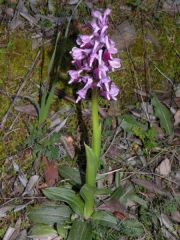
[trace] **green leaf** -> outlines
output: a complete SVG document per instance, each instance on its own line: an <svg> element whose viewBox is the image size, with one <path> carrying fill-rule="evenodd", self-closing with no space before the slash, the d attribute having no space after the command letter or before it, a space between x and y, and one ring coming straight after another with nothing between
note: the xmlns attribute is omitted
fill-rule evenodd
<svg viewBox="0 0 180 240"><path fill-rule="evenodd" d="M54 50L49 63L48 66L48 73L47 80L50 80L50 76L53 69L54 63L56 58L54 57L56 57L57 47L60 39L61 33L62 32L58 32L55 45Z"/></svg>
<svg viewBox="0 0 180 240"><path fill-rule="evenodd" d="M91 186L95 187L96 183L96 180L97 166L98 168L97 163L97 159L95 154L91 148L87 145L85 143L86 159L86 183Z"/></svg>
<svg viewBox="0 0 180 240"><path fill-rule="evenodd" d="M112 199L116 199L120 201L121 203L126 204L128 199L132 194L133 190L133 186L131 185L125 187L124 188L120 187L119 187L116 189L115 190L112 194L111 197Z"/></svg>
<svg viewBox="0 0 180 240"><path fill-rule="evenodd" d="M132 115L128 114L126 114L122 115L119 119L120 125L121 129L122 127L124 131L132 132L132 129L136 127L140 128L141 130L145 130L144 131L148 129L148 125L146 124L144 124L136 120Z"/></svg>
<svg viewBox="0 0 180 240"><path fill-rule="evenodd" d="M53 145L46 147L46 149L45 154L49 161L50 160L51 161L57 159L59 156L59 148L56 146L51 146Z"/></svg>
<svg viewBox="0 0 180 240"><path fill-rule="evenodd" d="M82 200L79 195L76 194L73 190L65 188L59 187L53 187L44 189L43 188L43 192L45 196L52 200L58 201L62 201L67 203L72 209L72 210L78 214L83 215L84 204Z"/></svg>
<svg viewBox="0 0 180 240"><path fill-rule="evenodd" d="M55 93L55 84L53 84L48 95L47 96L47 97L44 109L44 119L46 119L48 115L51 104L52 104Z"/></svg>
<svg viewBox="0 0 180 240"><path fill-rule="evenodd" d="M65 205L61 205L63 206L55 206L57 207L49 206L41 206L32 210L29 214L29 218L33 223L37 223L48 224L52 225L56 223L62 223L65 221L69 220L70 218L71 213L72 213L71 209L67 206Z"/></svg>
<svg viewBox="0 0 180 240"><path fill-rule="evenodd" d="M76 220L74 221L69 234L68 239L69 240L92 240L92 228L91 224L87 222L83 222L79 220Z"/></svg>
<svg viewBox="0 0 180 240"><path fill-rule="evenodd" d="M147 208L147 201L146 201L138 196L139 195L133 194L131 195L130 195L129 199L134 201L141 205L145 208Z"/></svg>
<svg viewBox="0 0 180 240"><path fill-rule="evenodd" d="M121 222L120 230L122 233L123 234L129 237L138 237L144 234L144 228L142 223L138 222L139 221L132 219L128 219L130 220L125 220Z"/></svg>
<svg viewBox="0 0 180 240"><path fill-rule="evenodd" d="M57 224L56 228L57 228L58 235L61 237L66 239L67 238L68 230L67 225L65 224Z"/></svg>
<svg viewBox="0 0 180 240"><path fill-rule="evenodd" d="M77 168L73 168L63 165L65 166L61 166L59 169L60 174L63 178L68 179L69 179L70 183L73 185L77 186L81 186L82 184L80 173L78 169Z"/></svg>
<svg viewBox="0 0 180 240"><path fill-rule="evenodd" d="M57 234L56 230L52 227L48 225L40 224L36 224L38 225L33 226L30 230L28 234L29 237L33 238L37 237L38 238L43 237L47 237L54 238L58 235Z"/></svg>
<svg viewBox="0 0 180 240"><path fill-rule="evenodd" d="M95 188L92 187L87 184L86 184L81 188L80 193L81 197L83 198L85 203L84 210L84 217L87 219L91 216L94 210L94 196Z"/></svg>
<svg viewBox="0 0 180 240"><path fill-rule="evenodd" d="M122 172L116 172L115 175L115 184L116 188L120 187L121 183L121 179L122 179L124 173Z"/></svg>
<svg viewBox="0 0 180 240"><path fill-rule="evenodd" d="M99 224L107 227L111 227L117 229L117 222L118 224L117 218L112 215L111 214L104 211L96 211L96 213L95 211L91 217L92 222L98 225Z"/></svg>
<svg viewBox="0 0 180 240"><path fill-rule="evenodd" d="M95 188L95 192L94 193L96 196L101 195L108 195L112 193L112 190L111 189L103 188Z"/></svg>
<svg viewBox="0 0 180 240"><path fill-rule="evenodd" d="M154 96L151 101L152 104L154 108L155 114L156 117L160 120L160 124L161 128L163 128L165 131L167 135L171 135L173 132L173 126L171 120L171 114L168 108L160 102L156 96Z"/></svg>

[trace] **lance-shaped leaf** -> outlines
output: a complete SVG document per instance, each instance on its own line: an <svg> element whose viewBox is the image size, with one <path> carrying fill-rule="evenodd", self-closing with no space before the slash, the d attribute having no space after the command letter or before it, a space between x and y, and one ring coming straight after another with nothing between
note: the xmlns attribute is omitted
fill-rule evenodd
<svg viewBox="0 0 180 240"><path fill-rule="evenodd" d="M86 183L91 186L94 187L95 187L96 183L96 180L97 166L98 168L97 163L97 159L95 154L91 148L87 145L85 143L86 159Z"/></svg>
<svg viewBox="0 0 180 240"><path fill-rule="evenodd" d="M83 222L79 220L76 220L74 221L69 234L68 239L69 240L92 240L92 228L91 224L87 222Z"/></svg>
<svg viewBox="0 0 180 240"><path fill-rule="evenodd" d="M33 226L30 230L28 234L29 237L34 238L39 238L37 239L44 237L49 237L51 239L55 238L57 235L57 234L56 230L52 227L48 225L42 224L38 224L34 226Z"/></svg>
<svg viewBox="0 0 180 240"><path fill-rule="evenodd" d="M83 198L85 203L84 210L84 216L86 219L90 217L94 210L94 196L95 188L92 187L86 184L81 188L80 193L81 197Z"/></svg>
<svg viewBox="0 0 180 240"><path fill-rule="evenodd" d="M110 213L103 211L96 211L96 213L95 211L91 217L91 219L93 223L102 225L107 227L111 227L117 229L118 229L117 222L118 224L118 222L117 218L110 214Z"/></svg>
<svg viewBox="0 0 180 240"><path fill-rule="evenodd" d="M33 223L37 223L48 224L52 225L56 223L62 223L65 221L69 220L70 216L72 212L70 208L68 206L64 205L60 206L41 206L34 209L29 213L29 218Z"/></svg>
<svg viewBox="0 0 180 240"><path fill-rule="evenodd" d="M53 200L58 201L62 201L68 204L72 209L72 210L78 214L83 215L84 205L83 201L82 200L79 195L76 194L73 190L65 188L59 187L50 187L52 188L47 188L43 190L44 195L50 199Z"/></svg>
<svg viewBox="0 0 180 240"><path fill-rule="evenodd" d="M152 104L154 108L155 114L156 117L160 120L160 124L161 128L163 128L165 131L167 135L171 135L173 132L173 126L171 120L171 114L168 108L160 102L156 96L154 96L151 101Z"/></svg>
<svg viewBox="0 0 180 240"><path fill-rule="evenodd" d="M72 168L68 166L64 166L66 165L62 166L61 166L59 170L61 176L65 178L66 179L68 179L70 183L76 186L81 186L82 184L80 173L78 169L76 168Z"/></svg>

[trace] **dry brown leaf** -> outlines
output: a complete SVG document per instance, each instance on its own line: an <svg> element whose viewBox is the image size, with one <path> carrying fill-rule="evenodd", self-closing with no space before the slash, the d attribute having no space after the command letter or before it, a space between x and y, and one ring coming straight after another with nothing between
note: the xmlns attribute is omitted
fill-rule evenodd
<svg viewBox="0 0 180 240"><path fill-rule="evenodd" d="M58 167L56 162L55 161L51 161L51 162L44 158L45 166L44 175L46 184L48 185L46 186L53 186L58 180L59 175L58 172Z"/></svg>
<svg viewBox="0 0 180 240"><path fill-rule="evenodd" d="M145 188L151 192L157 193L161 195L168 196L170 195L170 193L163 190L162 188L151 182L143 179L137 179L133 178L132 180L131 178L132 182L134 182L136 184L141 186Z"/></svg>
<svg viewBox="0 0 180 240"><path fill-rule="evenodd" d="M116 211L112 213L114 214L113 215L120 220L124 220L127 219L127 216L122 213L123 212Z"/></svg>
<svg viewBox="0 0 180 240"><path fill-rule="evenodd" d="M156 172L161 175L164 176L168 176L170 174L171 170L171 163L169 159L167 158L166 158L162 161L161 162L156 169Z"/></svg>
<svg viewBox="0 0 180 240"><path fill-rule="evenodd" d="M37 116L37 112L35 108L32 104L28 104L28 105L19 106L15 106L15 110L19 112L25 113L32 116Z"/></svg>
<svg viewBox="0 0 180 240"><path fill-rule="evenodd" d="M123 204L118 201L119 200L112 199L110 200L109 200L105 202L98 207L98 210L104 210L109 211L113 213L115 212L119 212L123 214L123 215L127 215L127 211Z"/></svg>
<svg viewBox="0 0 180 240"><path fill-rule="evenodd" d="M73 159L75 155L75 151L74 142L73 138L70 136L61 136L61 140L64 146L67 153L71 159Z"/></svg>
<svg viewBox="0 0 180 240"><path fill-rule="evenodd" d="M175 119L174 126L176 126L180 124L180 109L178 110L177 111L174 116L174 121Z"/></svg>

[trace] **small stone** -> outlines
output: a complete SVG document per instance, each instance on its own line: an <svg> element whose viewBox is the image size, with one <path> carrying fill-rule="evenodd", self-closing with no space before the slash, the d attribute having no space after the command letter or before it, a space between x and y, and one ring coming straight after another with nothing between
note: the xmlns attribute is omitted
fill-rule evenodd
<svg viewBox="0 0 180 240"><path fill-rule="evenodd" d="M14 13L14 9L12 8L7 8L5 12L9 17L13 17Z"/></svg>
<svg viewBox="0 0 180 240"><path fill-rule="evenodd" d="M175 95L178 99L180 96L180 84L179 84L174 88L175 92Z"/></svg>
<svg viewBox="0 0 180 240"><path fill-rule="evenodd" d="M136 33L135 26L128 21L126 20L118 26L117 25L117 29L113 32L112 37L115 42L117 47L119 51L126 49L131 45L133 44L135 39L136 39Z"/></svg>
<svg viewBox="0 0 180 240"><path fill-rule="evenodd" d="M180 212L178 211L174 212L171 214L172 221L173 220L175 222L180 223Z"/></svg>
<svg viewBox="0 0 180 240"><path fill-rule="evenodd" d="M168 176L170 174L171 170L171 163L169 159L167 158L165 158L158 166L156 169L156 172L161 175L164 176Z"/></svg>
<svg viewBox="0 0 180 240"><path fill-rule="evenodd" d="M170 14L179 13L180 9L180 1L178 0L167 0L165 1L164 1L163 5L162 10Z"/></svg>

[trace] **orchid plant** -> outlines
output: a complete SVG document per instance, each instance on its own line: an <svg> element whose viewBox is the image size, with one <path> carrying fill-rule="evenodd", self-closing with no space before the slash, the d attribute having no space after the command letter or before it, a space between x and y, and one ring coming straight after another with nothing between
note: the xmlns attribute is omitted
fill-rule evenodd
<svg viewBox="0 0 180 240"><path fill-rule="evenodd" d="M78 103L80 100L85 99L88 91L91 90L92 100L91 99L92 107L92 127L93 131L92 138L92 148L86 145L86 187L96 188L96 176L98 168L100 164L101 136L101 126L99 121L98 110L98 100L99 94L104 97L108 100L116 100L118 95L119 91L118 87L114 84L108 75L108 73L117 69L121 66L119 58L114 58L113 55L117 53L114 41L109 37L107 32L108 28L108 16L112 10L106 9L103 13L99 11L92 11L93 20L89 23L89 27L92 32L91 35L80 35L77 40L78 47L73 47L71 53L73 59L72 63L75 67L75 70L71 70L68 72L70 76L70 84L75 83L73 84L80 83L82 86L82 88L76 92L78 96L76 102ZM93 211L93 200L85 210L85 217L89 218Z"/></svg>
<svg viewBox="0 0 180 240"><path fill-rule="evenodd" d="M119 221L115 216L108 212L96 209L97 195L111 193L110 189L98 189L96 186L97 175L100 164L101 138L101 128L98 111L98 98L101 96L108 100L116 100L120 89L116 86L112 81L108 75L110 72L121 67L120 59L113 56L118 53L114 41L109 37L107 32L108 28L108 17L110 13L110 9L106 9L104 12L95 10L92 13L93 20L88 25L91 31L91 35L80 35L77 39L77 46L72 48L71 54L73 59L72 62L74 69L68 71L70 78L69 84L77 84L81 87L77 92L77 103L86 98L88 92L91 92L92 118L92 146L85 145L86 155L86 173L84 186L81 180L79 170L61 166L60 172L61 176L67 177L75 187L80 189L79 194L69 187L53 187L44 189L43 192L46 197L51 200L64 202L67 205L58 205L42 206L32 211L29 215L30 219L36 224L31 230L29 234L32 237L41 235L42 236L46 235L54 237L58 234L64 239L73 240L87 240L98 239L93 237L93 226L100 224L106 227L112 228L117 231L121 231L118 225ZM120 197L119 190L115 192L115 197ZM138 225L139 228L143 231L141 226Z"/></svg>

